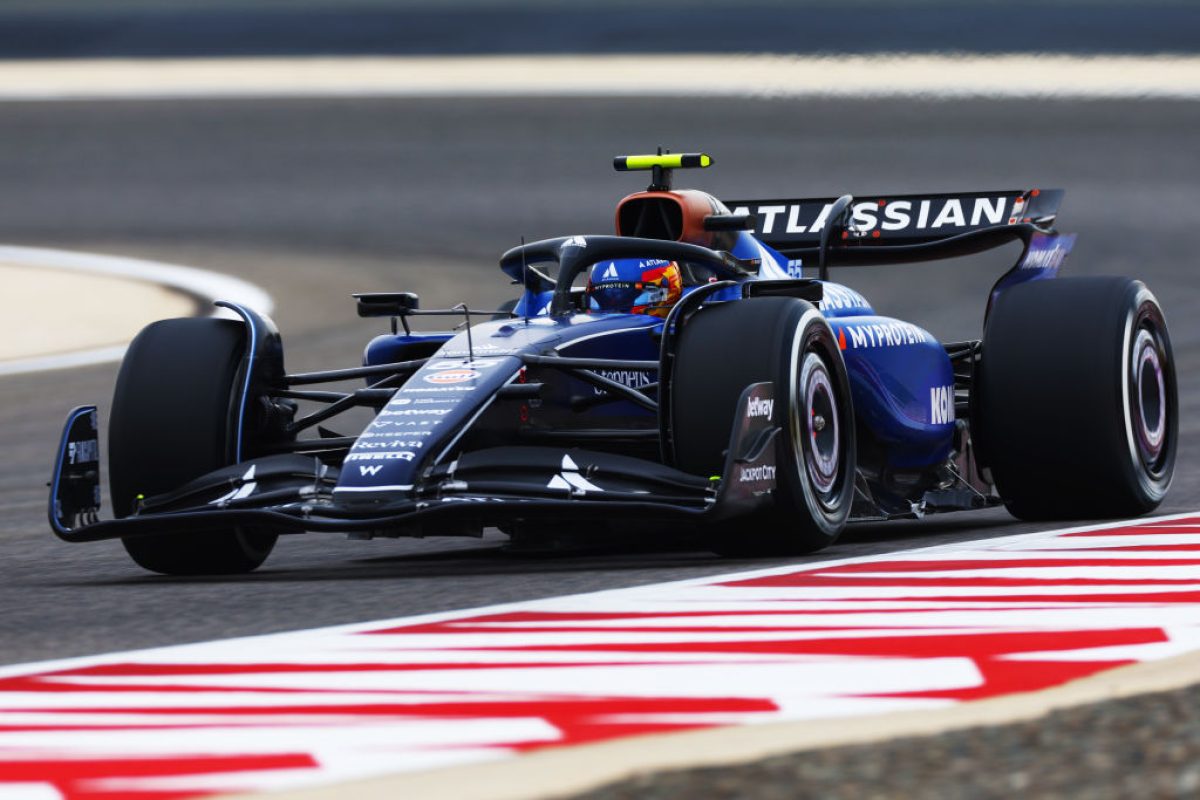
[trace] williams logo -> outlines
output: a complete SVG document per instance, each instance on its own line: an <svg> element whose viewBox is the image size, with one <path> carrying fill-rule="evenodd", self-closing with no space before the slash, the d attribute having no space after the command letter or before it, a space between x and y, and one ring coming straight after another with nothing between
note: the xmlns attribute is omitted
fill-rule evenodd
<svg viewBox="0 0 1200 800"><path fill-rule="evenodd" d="M747 418L770 417L772 416L774 400L770 398L763 398L754 396L749 399L747 410Z"/></svg>
<svg viewBox="0 0 1200 800"><path fill-rule="evenodd" d="M590 482L581 474L577 465L569 455L564 455L561 464L561 471L548 482L547 487L554 489L564 489L569 491L573 494L580 494L588 492L604 492L602 488Z"/></svg>

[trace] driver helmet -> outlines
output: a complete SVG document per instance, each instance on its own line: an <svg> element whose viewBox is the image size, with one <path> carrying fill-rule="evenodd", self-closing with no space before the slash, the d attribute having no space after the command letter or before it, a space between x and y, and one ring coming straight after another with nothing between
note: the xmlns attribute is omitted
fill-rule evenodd
<svg viewBox="0 0 1200 800"><path fill-rule="evenodd" d="M591 267L586 292L589 312L645 314L666 318L672 306L682 297L682 274L676 262L659 259L618 259L599 262Z"/></svg>

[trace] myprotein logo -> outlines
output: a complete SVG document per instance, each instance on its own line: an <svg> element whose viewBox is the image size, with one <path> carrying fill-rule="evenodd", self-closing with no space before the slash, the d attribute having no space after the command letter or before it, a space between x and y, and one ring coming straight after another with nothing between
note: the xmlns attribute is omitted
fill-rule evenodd
<svg viewBox="0 0 1200 800"><path fill-rule="evenodd" d="M909 323L899 322L855 325L846 325L842 330L851 334L848 341L852 349L894 347L925 343L930 340L929 335L920 328ZM839 346L844 339L844 335L839 335Z"/></svg>
<svg viewBox="0 0 1200 800"><path fill-rule="evenodd" d="M747 410L747 418L771 417L773 412L774 398L763 398L754 396L749 399Z"/></svg>
<svg viewBox="0 0 1200 800"><path fill-rule="evenodd" d="M955 422L955 401L954 386L948 386L930 387L930 424L947 424Z"/></svg>

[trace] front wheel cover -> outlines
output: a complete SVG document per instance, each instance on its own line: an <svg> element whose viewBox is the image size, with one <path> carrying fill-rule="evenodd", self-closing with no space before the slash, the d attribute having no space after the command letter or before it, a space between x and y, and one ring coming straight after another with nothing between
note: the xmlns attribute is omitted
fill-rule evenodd
<svg viewBox="0 0 1200 800"><path fill-rule="evenodd" d="M847 373L828 322L814 309L804 315L797 326L788 358L787 375L787 439L783 444L788 465L780 490L778 515L806 515L811 522L813 533L826 537L830 543L838 536L848 520L854 495L856 442L853 409Z"/></svg>

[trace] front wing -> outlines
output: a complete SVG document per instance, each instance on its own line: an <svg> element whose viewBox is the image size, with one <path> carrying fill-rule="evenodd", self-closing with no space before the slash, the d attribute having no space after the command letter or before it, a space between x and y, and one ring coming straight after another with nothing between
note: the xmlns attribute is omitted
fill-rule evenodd
<svg viewBox="0 0 1200 800"><path fill-rule="evenodd" d="M135 509L118 509L119 519L100 520L100 477L97 415L93 405L74 409L65 426L51 482L49 521L56 535L67 541L89 541L136 536L168 536L183 531L200 531L242 526L267 528L277 532L334 531L400 536L475 534L483 528L523 520L571 521L590 520L716 520L746 515L774 501L779 424L771 417L751 417L748 404L774 399L770 382L748 386L740 399L722 474L699 477L653 461L575 448L508 446L463 453L454 461L427 468L412 491L339 492L337 469L311 456L288 454L252 459L209 473L169 492L139 499Z"/></svg>

